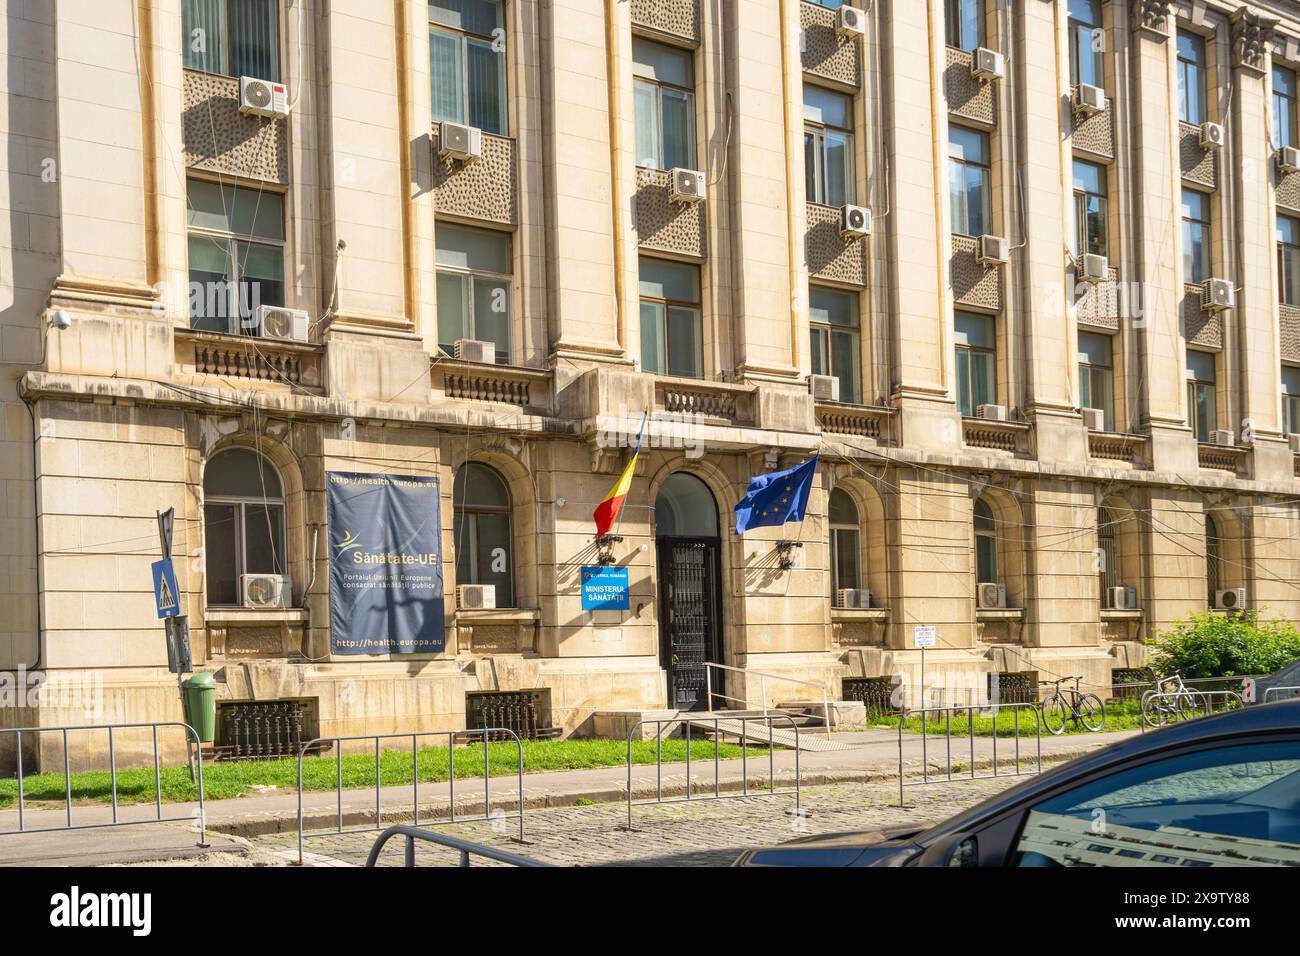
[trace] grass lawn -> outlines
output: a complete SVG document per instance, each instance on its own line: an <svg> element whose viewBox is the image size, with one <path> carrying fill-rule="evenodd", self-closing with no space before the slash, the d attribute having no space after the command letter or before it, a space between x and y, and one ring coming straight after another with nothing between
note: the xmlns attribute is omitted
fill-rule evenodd
<svg viewBox="0 0 1300 956"><path fill-rule="evenodd" d="M627 763L627 741L595 739L523 741L525 773L621 766ZM204 764L204 792L208 801L246 796L259 786L294 791L297 786L297 759L284 759ZM156 798L153 767L118 771L117 791L120 804L148 802ZM72 774L73 801L111 802L110 776L107 770ZM344 788L374 787L375 765L373 750L367 753L346 752L341 763ZM337 782L337 759L333 754L303 760L303 790L333 790ZM59 772L24 777L24 802L65 801L64 776ZM381 751L380 772L382 786L412 784L412 753L407 749ZM196 801L198 797L197 785L191 783L185 765L161 769L161 791L164 802ZM445 782L451 777L447 747L426 747L418 751L418 769L420 782ZM456 780L482 779L485 746L481 743L455 748ZM518 760L515 742L487 744L490 776L517 774ZM654 764L656 751L655 741L633 741L632 760L635 764ZM686 741L668 738L661 743L664 763L686 760ZM17 805L17 780L0 778L0 809ZM713 761L714 743L706 740L692 740L690 751L691 760ZM737 744L722 743L717 752L720 759L739 758L743 749ZM766 756L766 747L748 746L749 757Z"/></svg>
<svg viewBox="0 0 1300 956"><path fill-rule="evenodd" d="M998 737L1013 737L1016 732L1017 710L1019 721L1019 736L1032 738L1037 735L1035 714L1026 708L1004 708L999 711L996 718ZM1106 704L1106 720L1102 732L1139 729L1141 722L1140 704L1136 701L1113 701ZM976 711L973 736L993 737L994 717ZM942 736L946 735L948 723L943 715L930 714L926 718L927 733ZM954 737L966 737L971 733L967 716L962 712L951 717L951 732ZM895 715L869 715L867 721L869 726L895 728L899 727L900 717ZM1068 719L1063 734L1070 735L1091 733L1080 723ZM905 732L919 734L922 730L920 717L908 718ZM1043 738L1052 736L1045 726L1041 729Z"/></svg>

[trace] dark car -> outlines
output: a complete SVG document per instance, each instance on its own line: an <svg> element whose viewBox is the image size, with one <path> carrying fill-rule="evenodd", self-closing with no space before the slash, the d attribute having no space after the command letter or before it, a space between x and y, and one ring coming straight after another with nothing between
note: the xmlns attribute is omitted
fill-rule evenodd
<svg viewBox="0 0 1300 956"><path fill-rule="evenodd" d="M1300 866L1300 701L1288 701L1197 719L1137 736L1081 757L1003 791L939 825L928 828L904 827L803 838L769 848L748 851L735 862L739 866L1222 866Z"/></svg>

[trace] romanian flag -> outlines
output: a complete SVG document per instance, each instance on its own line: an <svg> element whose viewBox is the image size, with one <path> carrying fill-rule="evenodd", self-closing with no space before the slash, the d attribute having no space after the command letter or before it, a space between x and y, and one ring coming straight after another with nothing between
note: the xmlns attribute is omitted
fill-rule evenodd
<svg viewBox="0 0 1300 956"><path fill-rule="evenodd" d="M614 486L592 513L596 524L596 538L600 539L610 532L616 521L619 513L630 488L648 417L648 410L644 415L634 452Z"/></svg>

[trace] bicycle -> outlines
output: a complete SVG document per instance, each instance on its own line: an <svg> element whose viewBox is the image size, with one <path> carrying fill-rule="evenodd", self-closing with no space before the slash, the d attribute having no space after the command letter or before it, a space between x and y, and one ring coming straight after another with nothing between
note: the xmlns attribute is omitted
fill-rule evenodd
<svg viewBox="0 0 1300 956"><path fill-rule="evenodd" d="M1148 726L1157 727L1194 718L1198 711L1209 713L1208 697L1187 687L1178 671L1166 678L1156 680L1154 688L1142 697L1142 719ZM1164 690L1165 684L1173 682L1173 689L1169 691Z"/></svg>
<svg viewBox="0 0 1300 956"><path fill-rule="evenodd" d="M1053 691L1040 703L1040 711L1044 725L1054 736L1064 733L1067 719L1071 719L1077 724L1082 724L1089 732L1100 732L1105 726L1106 718L1104 704L1096 694L1081 692L1079 688L1080 676L1060 677L1055 680L1040 681L1040 685L1054 687ZM1074 687L1062 689L1061 685L1068 681L1074 681Z"/></svg>

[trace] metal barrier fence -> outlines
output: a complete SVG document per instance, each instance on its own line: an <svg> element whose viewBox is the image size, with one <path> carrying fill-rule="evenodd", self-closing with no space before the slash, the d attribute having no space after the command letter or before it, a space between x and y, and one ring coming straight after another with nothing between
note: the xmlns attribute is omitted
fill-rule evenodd
<svg viewBox="0 0 1300 956"><path fill-rule="evenodd" d="M917 785L992 778L1002 776L1035 775L1042 772L1042 717L1037 705L1030 703L977 705L925 708L903 710L898 729L898 771L900 807L905 805L904 735L908 718L921 717L922 779ZM980 775L977 771L975 720L977 712L992 713L992 744L991 773ZM944 737L946 748L945 775L935 774L932 780L929 765L929 714L942 715L944 723ZM999 711L1009 710L1013 712L1014 771L999 774L998 761L998 746L999 738L998 721ZM966 715L969 744L969 771L954 775L952 756L952 723L954 715ZM1021 769L1020 726L1020 715L1023 710L1034 715L1034 737L1036 742L1035 769L1027 771Z"/></svg>
<svg viewBox="0 0 1300 956"><path fill-rule="evenodd" d="M518 842L524 842L524 791L523 782L524 764L522 742L514 732L505 728L494 727L477 729L315 738L305 743L298 755L297 817L298 827L298 865L302 865L304 857L304 840L311 837L376 831L382 828L381 788L382 784L381 759L381 740L409 740L412 772L412 804L413 826L419 827L419 741L424 738L446 738L449 757L449 819L426 822L425 826L518 818ZM329 743L335 744L336 769L337 825L335 829L305 833L303 799L303 760L308 751ZM373 740L375 773L374 796L374 822L373 826L345 827L343 803L343 762L342 743ZM457 737L477 737L483 738L484 748L483 771L483 815L458 816L456 812L455 745ZM491 812L490 773L490 743L514 741L517 750L518 782L517 813L493 817Z"/></svg>
<svg viewBox="0 0 1300 956"><path fill-rule="evenodd" d="M627 739L627 830L632 830L633 805L645 806L680 802L761 796L793 795L795 802L794 814L800 812L801 786L799 727L792 717L782 714L728 717L719 715L702 714L694 716L639 720L629 729ZM656 795L654 799L634 800L632 775L632 751L633 735L644 725L655 725L656 759ZM686 761L685 795L681 797L663 797L663 751L664 725L681 724L685 725ZM693 723L713 724L714 757L714 793L696 797L693 793L691 749L691 728ZM767 727L768 788L752 791L749 786L748 727L753 724ZM785 745L775 738L774 724L783 720L794 732L793 750L795 766L794 788L777 789L775 783L775 747ZM728 734L739 737L742 750L742 784L740 792L722 793L720 776L720 745ZM732 725L739 723L740 731L723 726L723 722Z"/></svg>
<svg viewBox="0 0 1300 956"><path fill-rule="evenodd" d="M13 728L0 728L0 734L15 734L18 830L0 830L0 836L34 833L57 832L162 823L194 823L194 815L164 817L162 808L161 779L158 732L160 728L183 728L188 753L191 743L197 753L197 768L199 848L207 848L202 756L198 735L192 726L182 722L147 723ZM23 734L60 734L62 738L65 809L65 824L61 826L28 828L26 824L23 755ZM111 822L74 824L72 814L72 776L68 740L69 732L105 731L107 735L110 782ZM118 779L116 745L116 732L129 730L151 730L156 816L137 820L121 820L119 814Z"/></svg>
<svg viewBox="0 0 1300 956"><path fill-rule="evenodd" d="M1142 696L1140 728L1144 731L1148 726L1158 727L1211 715L1216 712L1214 698L1223 698L1224 706L1218 710L1240 709L1245 706L1241 694L1236 691L1184 689L1162 693L1149 691Z"/></svg>
<svg viewBox="0 0 1300 956"><path fill-rule="evenodd" d="M1262 701L1264 704L1287 700L1300 698L1300 686L1291 685L1266 688ZM1280 695L1284 693L1289 696L1283 697L1273 695Z"/></svg>
<svg viewBox="0 0 1300 956"><path fill-rule="evenodd" d="M404 866L410 868L415 867L415 841L420 840L455 850L460 853L460 867L470 867L470 856L477 856L518 867L550 867L548 864L494 848L408 825L396 825L390 827L379 836L369 852L365 866L369 868L375 867L384 846L393 836L402 835L405 843Z"/></svg>

